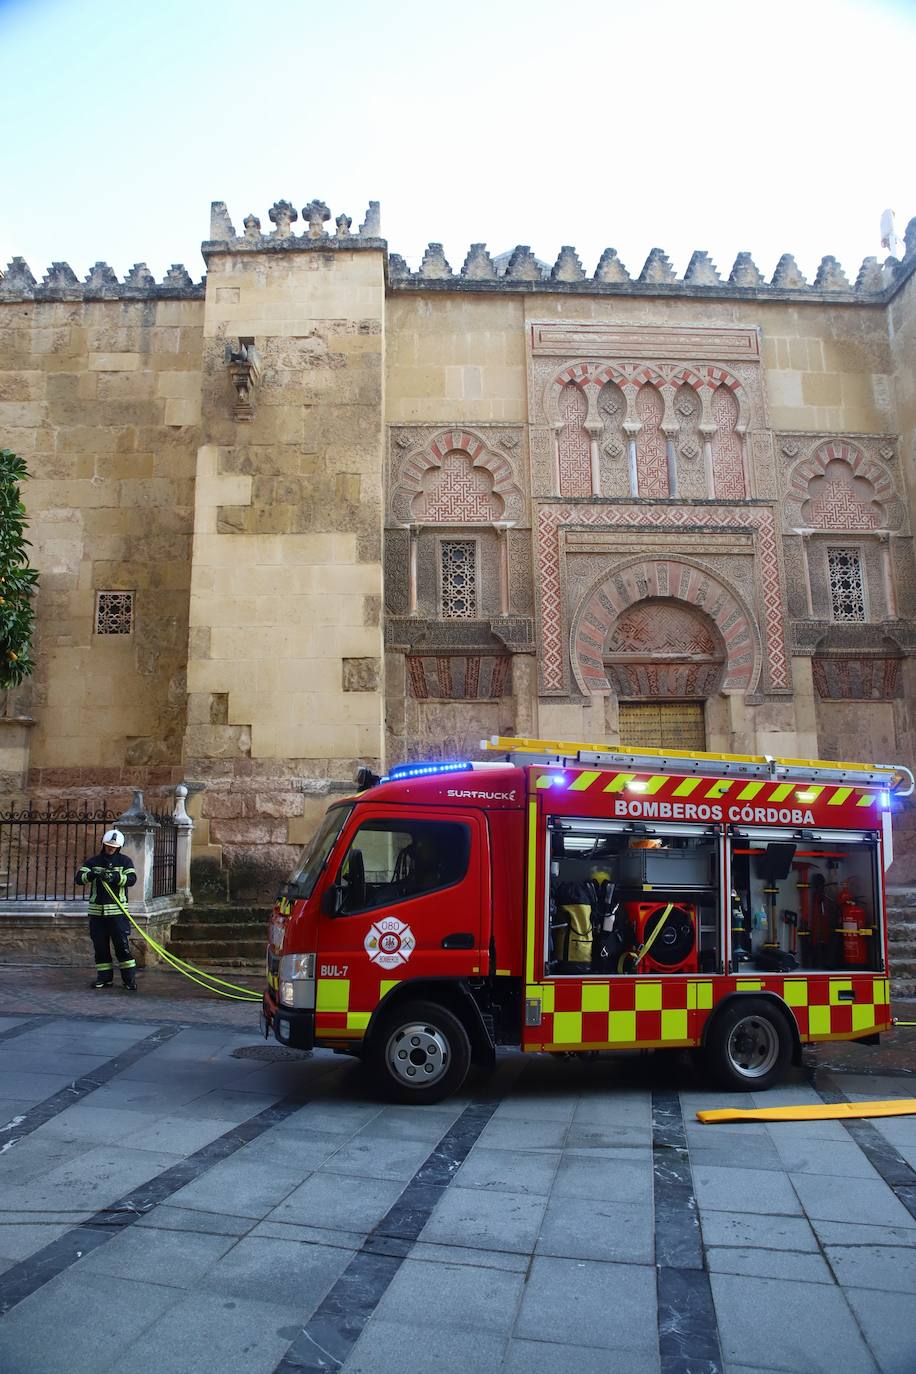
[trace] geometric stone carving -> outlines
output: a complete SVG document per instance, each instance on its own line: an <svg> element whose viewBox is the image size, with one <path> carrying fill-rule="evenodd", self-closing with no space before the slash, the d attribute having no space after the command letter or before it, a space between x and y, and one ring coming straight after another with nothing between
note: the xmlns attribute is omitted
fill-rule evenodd
<svg viewBox="0 0 916 1374"><path fill-rule="evenodd" d="M902 697L901 665L904 658L900 653L889 656L862 654L837 654L819 655L812 658L812 668L815 688L822 699L833 700L889 700Z"/></svg>
<svg viewBox="0 0 916 1374"><path fill-rule="evenodd" d="M163 284L167 286L183 288L189 287L193 284L189 274L183 264L172 264L164 279Z"/></svg>
<svg viewBox="0 0 916 1374"><path fill-rule="evenodd" d="M529 245L517 245L510 256L505 275L508 280L521 280L538 281L542 279L542 271L537 259L532 255Z"/></svg>
<svg viewBox="0 0 916 1374"><path fill-rule="evenodd" d="M36 281L23 257L17 256L9 263L6 272L0 280L0 294L31 294L36 285Z"/></svg>
<svg viewBox="0 0 916 1374"><path fill-rule="evenodd" d="M623 611L615 623L604 650L608 679L618 696L641 698L704 698L714 695L720 688L726 657L724 642L713 621L703 612L679 602L648 598Z"/></svg>
<svg viewBox="0 0 916 1374"><path fill-rule="evenodd" d="M746 496L741 437L736 431L739 415L738 403L730 389L720 385L712 394L711 411L717 429L712 438L714 493L717 500L744 500Z"/></svg>
<svg viewBox="0 0 916 1374"><path fill-rule="evenodd" d="M587 415L588 405L585 395L575 383L570 381L562 389L559 400L559 412L563 423L558 432L559 474L560 494L564 496L589 496L591 492L590 443L584 424Z"/></svg>
<svg viewBox="0 0 916 1374"><path fill-rule="evenodd" d="M510 667L512 657L505 655L408 654L406 658L408 693L414 699L486 700L502 698L511 691Z"/></svg>
<svg viewBox="0 0 916 1374"><path fill-rule="evenodd" d="M536 586L539 600L543 687L547 695L567 692L563 646L564 622L560 540L561 531L572 523L612 534L616 529L643 529L663 534L675 541L679 533L700 532L705 528L730 529L754 534L756 602L759 607L762 637L761 660L766 666L765 690L785 691L792 688L785 642L785 621L773 513L768 506L727 505L681 506L675 504L651 506L623 502L606 506L585 505L574 508L556 504L542 506L538 513ZM672 595L670 584L665 590L646 591L643 595ZM755 687L761 670L755 668L751 684ZM639 598L634 592L627 604ZM754 623L749 610L745 614Z"/></svg>
<svg viewBox="0 0 916 1374"><path fill-rule="evenodd" d="M139 288L146 290L156 285L155 278L146 263L141 262L133 265L125 279L125 286Z"/></svg>
<svg viewBox="0 0 916 1374"><path fill-rule="evenodd" d="M868 294L883 292L885 284L883 269L878 263L877 258L872 256L864 258L854 286L857 293Z"/></svg>
<svg viewBox="0 0 916 1374"><path fill-rule="evenodd" d="M87 275L85 282L86 293L115 296L119 294L119 282L112 268L107 263L99 261L95 263Z"/></svg>
<svg viewBox="0 0 916 1374"><path fill-rule="evenodd" d="M56 262L51 264L43 280L43 285L48 287L69 288L79 287L79 283L77 277L67 262Z"/></svg>
<svg viewBox="0 0 916 1374"><path fill-rule="evenodd" d="M753 683L759 660L756 629L750 612L734 590L704 566L674 555L658 559L641 558L604 574L581 600L572 620L570 647L574 672L581 690L588 692L618 690L625 681L637 696L681 695L707 695L715 691L747 691ZM695 668L689 692L668 692L677 684L684 685L689 667Z"/></svg>
<svg viewBox="0 0 916 1374"><path fill-rule="evenodd" d="M393 434L389 501L391 523L490 524L495 520L524 521L524 509L521 488L514 479L513 458L492 448L472 429L456 428L438 431L430 440L428 430L415 436L408 430Z"/></svg>
<svg viewBox="0 0 916 1374"><path fill-rule="evenodd" d="M439 467L428 469L424 479L424 489L414 497L411 507L411 517L422 523L488 523L502 518L505 502L493 493L493 477L487 470L475 467L466 452L453 451L445 454Z"/></svg>
<svg viewBox="0 0 916 1374"><path fill-rule="evenodd" d="M650 383L640 387L636 397L636 415L640 425L636 438L637 494L642 498L666 498L670 496L667 460L667 441L661 427L664 411L664 402L657 388Z"/></svg>
<svg viewBox="0 0 916 1374"><path fill-rule="evenodd" d="M809 527L821 529L877 529L883 526L883 508L874 499L874 487L867 479L855 477L851 465L845 461L833 461L828 464L822 475L812 478L808 487L808 499L802 507L802 518Z"/></svg>
<svg viewBox="0 0 916 1374"><path fill-rule="evenodd" d="M211 241L233 241L236 237L236 232L229 217L225 202L214 200L211 204L210 231L209 236Z"/></svg>
<svg viewBox="0 0 916 1374"><path fill-rule="evenodd" d="M786 474L786 497L783 503L783 527L786 532L809 528L857 529L865 532L878 529L899 530L906 525L906 509L899 497L892 476L883 460L873 455L874 441L808 436L781 439L782 450L790 457L799 454Z"/></svg>

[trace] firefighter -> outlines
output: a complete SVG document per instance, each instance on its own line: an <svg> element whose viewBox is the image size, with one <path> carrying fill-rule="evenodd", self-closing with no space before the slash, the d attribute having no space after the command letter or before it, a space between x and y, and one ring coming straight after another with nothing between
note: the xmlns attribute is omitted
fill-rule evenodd
<svg viewBox="0 0 916 1374"><path fill-rule="evenodd" d="M112 944L125 990L137 992L136 962L132 955L129 942L129 921L106 889L106 885L122 903L126 903L126 891L136 883L137 877L132 860L122 852L125 837L118 829L109 829L103 836L101 852L85 861L76 874L75 882L82 885L89 884L89 931L95 954L96 977L90 986L96 990L113 986Z"/></svg>

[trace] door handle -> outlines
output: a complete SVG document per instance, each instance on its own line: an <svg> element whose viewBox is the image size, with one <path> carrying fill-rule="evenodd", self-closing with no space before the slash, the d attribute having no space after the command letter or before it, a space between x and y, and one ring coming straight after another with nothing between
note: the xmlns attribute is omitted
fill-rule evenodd
<svg viewBox="0 0 916 1374"><path fill-rule="evenodd" d="M462 950L474 948L475 942L475 938L473 934L469 932L457 932L444 936L441 942L442 949L460 949Z"/></svg>

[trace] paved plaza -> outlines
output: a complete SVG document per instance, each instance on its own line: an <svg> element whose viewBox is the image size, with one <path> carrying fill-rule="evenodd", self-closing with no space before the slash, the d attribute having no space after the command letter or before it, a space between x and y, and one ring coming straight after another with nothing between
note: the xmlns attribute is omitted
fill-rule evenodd
<svg viewBox="0 0 916 1374"><path fill-rule="evenodd" d="M675 1055L556 1059L505 1054L458 1099L426 1109L385 1105L359 1063L321 1051L308 1058L259 1040L251 1007L187 996L175 979L147 975L140 995L87 993L74 969L46 978L4 969L0 974L0 1365L5 1374L220 1374L344 1370L348 1374L473 1374L501 1370L522 1374L751 1374L755 1371L912 1374L916 1368L916 1119L701 1126L695 1110L749 1099L705 1091L688 1059ZM916 1032L900 1030L882 1050L828 1046L764 1101L771 1105L916 1095Z"/></svg>

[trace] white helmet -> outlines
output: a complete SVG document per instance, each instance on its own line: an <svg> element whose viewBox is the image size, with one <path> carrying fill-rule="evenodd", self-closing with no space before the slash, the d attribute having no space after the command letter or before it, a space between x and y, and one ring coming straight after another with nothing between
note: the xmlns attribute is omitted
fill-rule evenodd
<svg viewBox="0 0 916 1374"><path fill-rule="evenodd" d="M103 845L110 844L122 847L124 843L124 836L118 829L109 829L103 836L102 841Z"/></svg>

